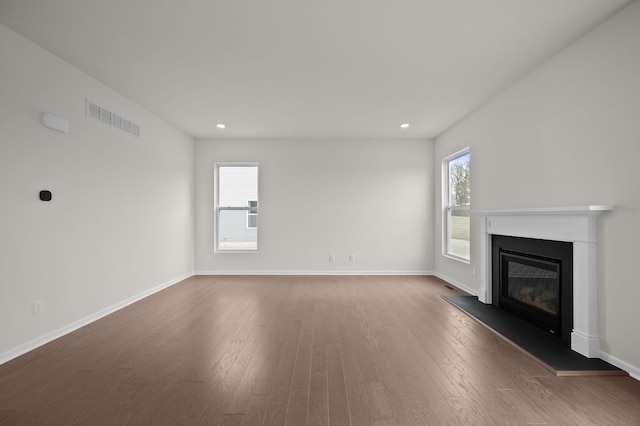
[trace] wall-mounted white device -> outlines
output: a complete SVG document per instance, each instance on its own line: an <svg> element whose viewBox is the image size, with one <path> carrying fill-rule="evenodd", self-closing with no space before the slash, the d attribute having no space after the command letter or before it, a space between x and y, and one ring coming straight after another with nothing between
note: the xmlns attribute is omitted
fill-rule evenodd
<svg viewBox="0 0 640 426"><path fill-rule="evenodd" d="M42 114L41 121L43 126L65 133L69 133L69 123L67 120L47 112Z"/></svg>

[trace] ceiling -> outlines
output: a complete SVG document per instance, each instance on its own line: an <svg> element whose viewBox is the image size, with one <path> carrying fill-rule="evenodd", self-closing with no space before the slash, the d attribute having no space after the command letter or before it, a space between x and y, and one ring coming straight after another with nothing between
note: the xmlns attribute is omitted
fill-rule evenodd
<svg viewBox="0 0 640 426"><path fill-rule="evenodd" d="M0 22L85 72L194 137L233 138L429 138L436 136L495 94L518 79L632 1L629 0L167 0L0 0ZM405 121L411 124L406 130L398 126ZM222 130L216 127L217 122L228 125Z"/></svg>

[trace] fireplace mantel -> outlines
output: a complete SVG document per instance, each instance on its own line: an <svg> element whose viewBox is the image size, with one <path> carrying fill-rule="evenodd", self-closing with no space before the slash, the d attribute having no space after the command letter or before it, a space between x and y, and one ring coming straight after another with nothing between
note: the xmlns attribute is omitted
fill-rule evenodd
<svg viewBox="0 0 640 426"><path fill-rule="evenodd" d="M480 226L480 289L478 297L482 303L492 304L491 234L560 241L573 242L573 277L574 309L573 328L571 335L571 349L583 355L592 358L600 358L600 340L598 335L597 268L597 219L602 213L613 210L613 206L601 205L588 205L584 206L482 210L472 210L472 215L481 217Z"/></svg>

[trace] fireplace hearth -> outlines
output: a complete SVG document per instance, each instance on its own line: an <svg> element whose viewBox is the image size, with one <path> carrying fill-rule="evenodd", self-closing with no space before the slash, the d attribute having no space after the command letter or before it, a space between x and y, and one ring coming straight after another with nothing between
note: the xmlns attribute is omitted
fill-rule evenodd
<svg viewBox="0 0 640 426"><path fill-rule="evenodd" d="M493 304L539 327L570 345L570 337L573 324L573 243L497 235L492 235L492 256Z"/></svg>

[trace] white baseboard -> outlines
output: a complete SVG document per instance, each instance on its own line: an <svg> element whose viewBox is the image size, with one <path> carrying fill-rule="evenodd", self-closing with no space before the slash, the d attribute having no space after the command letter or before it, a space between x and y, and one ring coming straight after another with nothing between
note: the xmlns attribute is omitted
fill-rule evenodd
<svg viewBox="0 0 640 426"><path fill-rule="evenodd" d="M627 363L605 352L600 351L600 358L605 361L627 372L633 378L640 381L640 368Z"/></svg>
<svg viewBox="0 0 640 426"><path fill-rule="evenodd" d="M192 276L194 273L188 273L148 290L124 300L78 320L51 332L32 340L0 354L0 364L2 364L63 336L121 309L129 305L180 282Z"/></svg>
<svg viewBox="0 0 640 426"><path fill-rule="evenodd" d="M271 271L250 271L242 270L240 271L195 271L194 275L252 275L271 275L275 276L280 275L294 275L307 276L320 275L325 276L329 275L346 276L360 276L364 275L373 276L391 276L395 275L402 276L427 276L434 275L434 272L430 271Z"/></svg>
<svg viewBox="0 0 640 426"><path fill-rule="evenodd" d="M477 297L479 294L479 290L470 288L464 284L463 284L444 275L437 272L436 271L433 275L460 289L472 295Z"/></svg>

